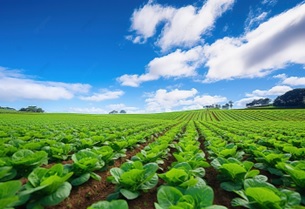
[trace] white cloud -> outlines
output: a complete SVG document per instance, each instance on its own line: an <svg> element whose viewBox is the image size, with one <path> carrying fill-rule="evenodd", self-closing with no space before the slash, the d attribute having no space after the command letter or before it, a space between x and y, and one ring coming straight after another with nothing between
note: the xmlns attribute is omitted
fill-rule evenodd
<svg viewBox="0 0 305 209"><path fill-rule="evenodd" d="M285 85L296 86L305 86L305 77L298 77L294 76L288 77L284 74L280 74L272 77L277 78L278 78L282 80L281 83Z"/></svg>
<svg viewBox="0 0 305 209"><path fill-rule="evenodd" d="M263 4L273 6L276 4L277 4L278 0L263 0L262 3Z"/></svg>
<svg viewBox="0 0 305 209"><path fill-rule="evenodd" d="M283 94L287 92L288 91L292 90L292 88L288 86L275 86L270 89L268 90L255 90L251 93L250 94L246 94L247 97L259 97L274 96L278 96Z"/></svg>
<svg viewBox="0 0 305 209"><path fill-rule="evenodd" d="M131 20L132 21L131 30L137 34L132 38L128 35L128 39L132 39L134 43L144 43L149 38L155 35L157 26L161 23L165 23L163 29L156 44L161 47L162 51L165 51L173 47L182 46L190 47L199 42L201 38L201 36L211 29L214 25L217 18L219 17L233 5L234 0L209 0L204 3L202 7L198 8L191 5L183 7L177 9L169 6L163 6L150 1L144 6L133 13Z"/></svg>
<svg viewBox="0 0 305 209"><path fill-rule="evenodd" d="M118 78L117 77L117 81L121 83L121 85L125 86L138 87L141 83L145 82L159 79L160 77L169 78L175 78L188 77L197 75L196 70L199 66L201 66L204 60L202 56L203 56L203 49L200 45L187 51L183 51L179 49L174 52L162 57L156 58L149 62L147 69L147 73L140 75L128 75L126 74Z"/></svg>
<svg viewBox="0 0 305 209"><path fill-rule="evenodd" d="M130 106L126 106L125 104L121 103L117 104L112 104L107 106L108 109L111 110L118 110L116 111L124 110L128 113L135 113L139 111L139 108Z"/></svg>
<svg viewBox="0 0 305 209"><path fill-rule="evenodd" d="M254 100L260 99L262 97L258 97L256 96L254 97L250 97L244 98L239 100L234 103L236 108L241 107L245 107L247 103L249 103L253 101Z"/></svg>
<svg viewBox="0 0 305 209"><path fill-rule="evenodd" d="M283 68L290 63L305 64L305 43L304 39L305 29L305 4L299 5L277 16L276 16L261 24L255 29L245 34L245 36L238 38L232 38L226 37L217 41L211 45L206 45L204 49L206 58L207 58L206 67L208 67L208 71L205 82L211 82L226 79L262 77L277 69Z"/></svg>
<svg viewBox="0 0 305 209"><path fill-rule="evenodd" d="M106 89L102 89L99 93L95 93L91 96L81 96L80 98L81 100L90 101L98 102L106 100L116 99L123 95L124 93L124 92L120 90L112 91Z"/></svg>
<svg viewBox="0 0 305 209"><path fill-rule="evenodd" d="M0 101L6 101L29 100L50 100L69 99L74 98L75 94L82 93L86 93L90 90L91 86L87 84L75 83L50 82L48 81L38 81L28 78L18 70L10 70L4 67L0 67Z"/></svg>
<svg viewBox="0 0 305 209"><path fill-rule="evenodd" d="M121 103L119 103L121 104L111 104L104 107L103 108L99 107L72 107L68 108L68 112L75 113L95 114L107 114L111 111L114 110L121 111L119 110L124 110L128 113L126 114L131 113L131 114L136 113L142 113L146 111L142 110L141 110L136 107L125 106L127 105Z"/></svg>
<svg viewBox="0 0 305 209"><path fill-rule="evenodd" d="M246 21L246 24L245 31L249 32L252 28L254 28L264 20L265 20L268 14L267 12L262 12L258 15L256 16L252 13L255 13L251 10Z"/></svg>
<svg viewBox="0 0 305 209"><path fill-rule="evenodd" d="M201 95L197 95L198 91L194 88L190 90L183 90L175 89L171 91L168 91L164 89L160 89L153 93L149 95L145 101L147 105L146 109L148 113L149 112L161 112L165 111L167 112L172 111L176 108L185 109L183 110L190 109L201 109L205 105L209 105L219 103L228 100L224 97L220 96Z"/></svg>
<svg viewBox="0 0 305 209"><path fill-rule="evenodd" d="M106 109L95 107L83 107L85 108L79 107L70 107L68 110L68 112L72 113L76 113L93 114L106 114L110 112L105 110Z"/></svg>
<svg viewBox="0 0 305 209"><path fill-rule="evenodd" d="M273 97L282 95L287 92L291 90L292 90L292 88L288 86L280 85L279 86L275 86L267 90L258 90L258 89L246 94L246 98L241 99L235 102L236 107L242 107L246 106L246 104L251 102L255 99L257 99L269 97Z"/></svg>

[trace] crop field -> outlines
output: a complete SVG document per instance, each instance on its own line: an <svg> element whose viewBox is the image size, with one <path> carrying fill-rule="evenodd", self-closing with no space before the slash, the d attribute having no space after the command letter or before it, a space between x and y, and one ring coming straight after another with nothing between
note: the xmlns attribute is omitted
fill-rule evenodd
<svg viewBox="0 0 305 209"><path fill-rule="evenodd" d="M275 110L204 110L141 115L125 114L103 115L69 114L37 114L0 112L0 208L55 209L96 209L100 208L115 209L222 209L226 208L277 209L298 209L305 208L305 109Z"/></svg>

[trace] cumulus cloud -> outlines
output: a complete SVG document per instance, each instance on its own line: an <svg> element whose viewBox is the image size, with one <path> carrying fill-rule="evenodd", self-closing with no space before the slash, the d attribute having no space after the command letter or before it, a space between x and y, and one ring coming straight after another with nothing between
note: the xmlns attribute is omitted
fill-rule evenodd
<svg viewBox="0 0 305 209"><path fill-rule="evenodd" d="M292 88L291 87L282 85L283 86L275 86L268 90L255 90L251 93L247 93L246 96L249 97L261 97L272 96L276 96L281 95L287 92L288 91L292 90Z"/></svg>
<svg viewBox="0 0 305 209"><path fill-rule="evenodd" d="M95 93L91 96L81 96L80 99L82 100L89 101L98 102L106 100L116 99L123 95L124 93L123 91L119 90L112 91L105 89L101 89L99 93Z"/></svg>
<svg viewBox="0 0 305 209"><path fill-rule="evenodd" d="M165 51L173 47L180 46L190 47L199 42L202 36L214 26L216 20L234 4L234 0L209 0L204 3L202 7L198 8L191 5L179 8L175 8L168 6L163 6L152 1L150 1L140 9L134 11L131 20L132 21L131 30L135 32L136 35L127 37L135 43L144 43L149 38L155 35L157 26L163 22L163 28L158 40L156 43L163 51Z"/></svg>
<svg viewBox="0 0 305 209"><path fill-rule="evenodd" d="M262 98L269 97L279 96L291 90L292 90L292 88L288 86L282 85L278 85L266 90L258 90L260 89L255 90L250 93L246 93L246 98L241 99L235 102L235 105L238 107L243 107L247 105L245 104L252 102L254 99L258 99Z"/></svg>
<svg viewBox="0 0 305 209"><path fill-rule="evenodd" d="M187 51L183 51L179 49L174 52L169 54L165 56L156 58L149 62L147 66L147 73L140 75L130 75L126 74L118 78L117 77L117 81L121 83L121 85L125 86L138 87L141 83L145 82L159 79L160 77L169 78L175 78L188 77L197 75L196 70L199 66L201 66L204 60L202 57L203 55L203 47L197 46Z"/></svg>
<svg viewBox="0 0 305 209"><path fill-rule="evenodd" d="M91 86L87 84L75 83L49 82L51 81L39 81L29 78L18 70L11 70L0 66L0 101L10 101L25 100L23 99L30 100L34 99L37 100L50 100L69 99L73 98L77 94L82 93L86 93L90 90Z"/></svg>
<svg viewBox="0 0 305 209"><path fill-rule="evenodd" d="M153 93L149 95L145 101L147 105L146 110L149 112L153 112L172 111L178 107L185 110L188 109L199 109L206 105L216 104L217 103L224 102L227 100L225 97L219 96L201 95L197 95L198 91L194 88L188 90L183 90L175 89L171 91L167 91L166 89L160 89Z"/></svg>
<svg viewBox="0 0 305 209"><path fill-rule="evenodd" d="M305 86L305 77L297 77L295 76L287 77L286 74L280 74L276 76L274 76L274 78L278 78L282 80L281 83L285 85L296 86Z"/></svg>
<svg viewBox="0 0 305 209"><path fill-rule="evenodd" d="M283 68L290 63L305 64L305 43L304 39L305 29L305 4L302 4L278 15L261 24L255 29L245 34L243 37L235 38L226 37L217 41L210 45L205 45L204 51L207 61L205 64L208 69L206 76L205 82L211 82L225 79L244 78L262 77L277 69Z"/></svg>

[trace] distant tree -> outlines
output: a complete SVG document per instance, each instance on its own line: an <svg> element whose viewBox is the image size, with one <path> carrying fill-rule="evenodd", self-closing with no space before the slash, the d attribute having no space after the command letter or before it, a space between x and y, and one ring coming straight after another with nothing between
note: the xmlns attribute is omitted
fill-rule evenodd
<svg viewBox="0 0 305 209"><path fill-rule="evenodd" d="M229 101L229 103L228 101L230 109L232 109L233 105L233 101Z"/></svg>
<svg viewBox="0 0 305 209"><path fill-rule="evenodd" d="M271 100L272 99L266 98L262 98L260 99L256 99L251 102L246 104L246 107L253 107L262 106L266 106L270 104Z"/></svg>
<svg viewBox="0 0 305 209"><path fill-rule="evenodd" d="M0 105L0 109L7 110L16 111L16 109L9 107L1 107Z"/></svg>
<svg viewBox="0 0 305 209"><path fill-rule="evenodd" d="M230 106L227 102L225 105L222 105L222 109L229 109L229 105Z"/></svg>
<svg viewBox="0 0 305 209"><path fill-rule="evenodd" d="M289 91L282 95L277 97L274 101L273 105L279 107L305 107L305 88L300 88L296 89Z"/></svg>
<svg viewBox="0 0 305 209"><path fill-rule="evenodd" d="M216 109L220 109L221 107L221 105L220 104L216 104L215 107Z"/></svg>
<svg viewBox="0 0 305 209"><path fill-rule="evenodd" d="M111 114L117 114L119 112L115 110L112 111L108 113Z"/></svg>
<svg viewBox="0 0 305 209"><path fill-rule="evenodd" d="M126 111L125 110L121 110L120 113L121 114L126 114Z"/></svg>
<svg viewBox="0 0 305 209"><path fill-rule="evenodd" d="M38 106L29 106L26 108L22 108L18 111L25 112L33 112L42 113L45 111L41 108L36 107Z"/></svg>

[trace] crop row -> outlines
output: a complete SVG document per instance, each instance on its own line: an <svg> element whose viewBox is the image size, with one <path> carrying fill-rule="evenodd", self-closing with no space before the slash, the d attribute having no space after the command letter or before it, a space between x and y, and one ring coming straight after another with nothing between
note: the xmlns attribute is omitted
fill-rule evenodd
<svg viewBox="0 0 305 209"><path fill-rule="evenodd" d="M272 130L276 133L281 131L281 126L270 130L271 138L264 137L264 141L260 137L264 132L259 133L254 130L258 127L253 127L253 132L244 130L240 131L236 128L231 128L229 123L197 123L206 141L205 145L209 152L209 155L212 161L211 164L219 172L218 179L222 182L221 186L224 190L233 192L241 197L232 200L232 206L243 206L247 208L301 208L300 204L305 204L304 188L305 162L302 156L296 156L292 159L292 154L284 151L286 149L290 151L295 150L304 151L303 146L302 148L294 146L291 142L280 141L279 139L272 139ZM290 137L294 138L297 132L298 126L289 125L295 130ZM245 125L240 124L240 128ZM260 175L261 172L266 175Z"/></svg>

